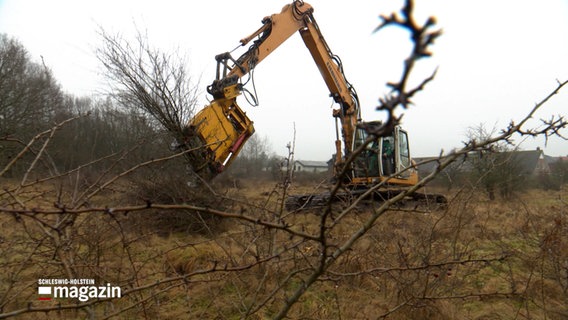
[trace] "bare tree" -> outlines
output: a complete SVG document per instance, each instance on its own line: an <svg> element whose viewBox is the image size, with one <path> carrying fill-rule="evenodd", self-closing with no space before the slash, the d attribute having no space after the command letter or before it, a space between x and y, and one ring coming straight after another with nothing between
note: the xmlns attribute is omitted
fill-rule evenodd
<svg viewBox="0 0 568 320"><path fill-rule="evenodd" d="M106 69L106 75L111 85L111 95L115 97L127 108L132 108L148 116L171 134L177 141L182 141L184 137L183 129L193 115L196 103L198 86L193 80L185 66L184 61L175 54L164 53L150 46L147 35L138 32L133 43L119 35L112 35L101 29L99 33L102 39L102 45L97 51L97 57Z"/></svg>
<svg viewBox="0 0 568 320"><path fill-rule="evenodd" d="M31 60L27 51L16 39L11 38L4 34L0 34L0 166L6 165L6 160L11 159L17 152L18 144L29 139L36 133L52 126L62 104L63 96L59 85L55 80L50 69L44 64L39 64ZM21 167L22 162L12 167L12 170Z"/></svg>

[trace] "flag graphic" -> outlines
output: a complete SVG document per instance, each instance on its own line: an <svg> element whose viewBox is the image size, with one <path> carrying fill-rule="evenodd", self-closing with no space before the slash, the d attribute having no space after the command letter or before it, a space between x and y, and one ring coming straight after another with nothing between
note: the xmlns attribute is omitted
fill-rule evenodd
<svg viewBox="0 0 568 320"><path fill-rule="evenodd" d="M42 296L41 296L37 299L44 301L52 300L51 299L51 287L41 286L39 287L38 288L38 294L41 295L49 295L48 297Z"/></svg>

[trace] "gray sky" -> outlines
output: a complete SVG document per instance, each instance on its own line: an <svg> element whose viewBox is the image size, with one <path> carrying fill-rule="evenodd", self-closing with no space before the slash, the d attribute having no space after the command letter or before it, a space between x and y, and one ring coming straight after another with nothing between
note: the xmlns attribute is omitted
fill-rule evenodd
<svg viewBox="0 0 568 320"><path fill-rule="evenodd" d="M562 0L481 0L471 1L415 0L417 17L422 22L430 15L435 16L444 33L433 48L434 57L420 62L414 75L414 84L439 67L435 81L414 99L415 106L404 112L403 125L410 135L411 151L414 156L436 155L462 145L467 128L484 123L487 128L502 128L512 120L518 121L539 101L555 88L557 81L568 80L568 1ZM147 31L151 44L165 51L177 51L186 57L196 80L201 80L203 106L207 103L206 86L214 79L215 55L236 48L239 40L259 28L263 17L279 11L289 0L210 0L206 1L86 0L0 0L0 32L16 37L29 51L33 59L40 62L40 54L53 71L65 90L76 95L90 95L105 90L99 74L102 70L94 55L94 49L101 43L96 31L99 25L109 32L121 32L125 37L133 36L136 28ZM335 128L331 113L332 101L315 65L299 36L294 36L254 69L255 81L260 103L259 107L251 108L243 98L239 103L254 122L258 134L268 137L275 152L284 155L287 142L293 139L294 126L296 131L296 159L327 160L334 151ZM364 120L380 119L384 116L374 110L378 99L387 92L384 83L398 79L410 46L407 34L402 29L392 28L373 34L379 15L399 10L403 1L368 1L310 0L315 16L332 51L341 57L347 77L359 93ZM555 138L545 148L543 139L529 139L520 144L523 149L543 148L546 154L556 156L568 154L568 142ZM566 115L568 107L568 88L551 100L537 117L548 118L552 115Z"/></svg>

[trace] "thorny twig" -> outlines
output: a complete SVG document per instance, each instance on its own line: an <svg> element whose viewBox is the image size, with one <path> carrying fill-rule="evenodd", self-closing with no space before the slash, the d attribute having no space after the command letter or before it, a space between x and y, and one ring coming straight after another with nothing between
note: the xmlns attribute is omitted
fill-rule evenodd
<svg viewBox="0 0 568 320"><path fill-rule="evenodd" d="M394 116L394 111L399 105L405 109L412 104L411 98L418 92L423 90L427 83L434 79L436 71L430 76L421 81L417 86L411 89L407 88L410 75L416 62L421 59L432 55L430 48L438 37L442 34L441 30L431 30L435 25L435 18L429 17L422 27L417 24L413 16L413 1L407 0L401 12L401 16L393 13L389 16L380 16L381 24L374 30L376 32L390 26L398 26L410 31L413 46L410 54L404 61L404 68L400 79L396 82L390 82L386 84L392 91L379 100L379 104L376 109L379 111L388 111L388 118L385 124L380 127L366 127L368 132L378 137L390 134L396 125L400 122L400 117Z"/></svg>

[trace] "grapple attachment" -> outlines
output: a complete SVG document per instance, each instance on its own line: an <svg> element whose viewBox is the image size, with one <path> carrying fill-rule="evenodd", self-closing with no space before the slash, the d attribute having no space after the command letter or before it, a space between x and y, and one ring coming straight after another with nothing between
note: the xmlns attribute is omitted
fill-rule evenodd
<svg viewBox="0 0 568 320"><path fill-rule="evenodd" d="M241 91L235 86L226 88L225 97L219 98L214 100L207 106L197 113L188 126L184 143L191 151L187 154L187 159L194 172L207 181L212 179L224 170L234 159L250 136L254 133L253 123L246 115L236 103L236 97Z"/></svg>

